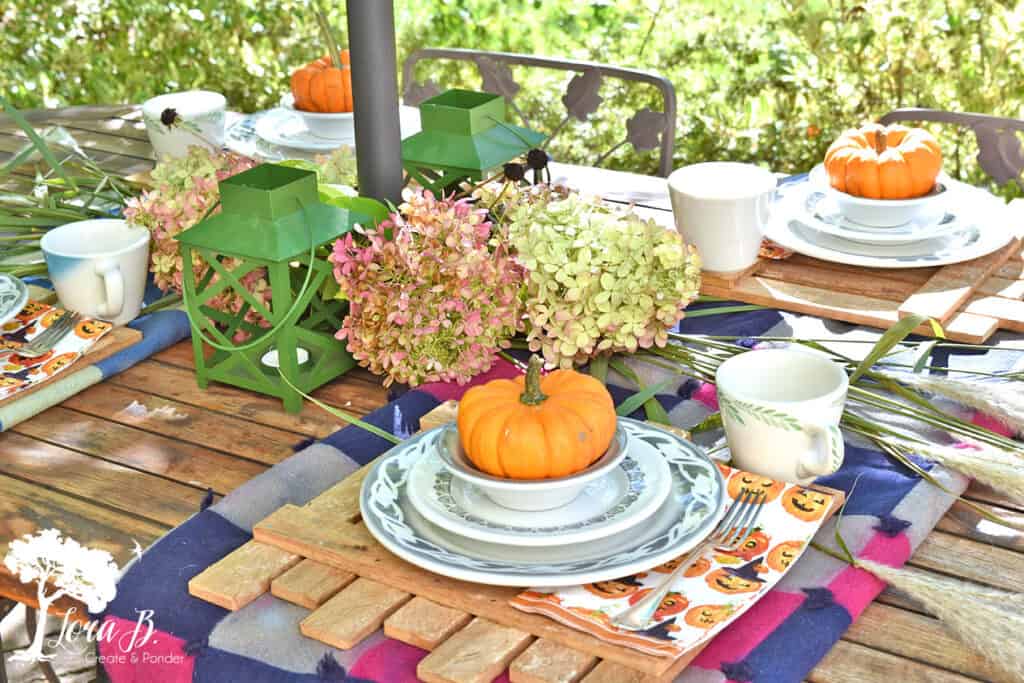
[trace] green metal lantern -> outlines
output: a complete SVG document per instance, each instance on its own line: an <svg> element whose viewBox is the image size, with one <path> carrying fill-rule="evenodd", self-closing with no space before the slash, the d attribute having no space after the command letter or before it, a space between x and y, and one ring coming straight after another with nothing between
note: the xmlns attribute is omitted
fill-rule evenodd
<svg viewBox="0 0 1024 683"><path fill-rule="evenodd" d="M187 274L183 281L184 300L190 320L198 384L205 389L211 379L281 398L286 412L299 412L303 399L295 389L307 392L339 376L355 365L353 358L332 335L342 324L345 302L321 299L320 289L332 274L332 266L315 252L350 230L354 223L369 223L368 217L319 202L316 174L310 171L266 163L219 182L221 211L176 236L184 264L190 264L196 254L210 267L198 282ZM243 276L263 267L272 292L269 304L251 293L242 282ZM213 309L209 302L230 290L245 302L236 314ZM253 311L271 324L268 329L244 320ZM239 331L251 335L243 345L231 342ZM215 350L208 358L204 352L204 343Z"/></svg>
<svg viewBox="0 0 1024 683"><path fill-rule="evenodd" d="M421 132L402 141L402 164L406 172L420 184L438 194L447 188L465 180L480 181L492 170L537 146L545 139L544 135L506 122L506 104L504 98L495 94L462 90L449 90L420 104Z"/></svg>

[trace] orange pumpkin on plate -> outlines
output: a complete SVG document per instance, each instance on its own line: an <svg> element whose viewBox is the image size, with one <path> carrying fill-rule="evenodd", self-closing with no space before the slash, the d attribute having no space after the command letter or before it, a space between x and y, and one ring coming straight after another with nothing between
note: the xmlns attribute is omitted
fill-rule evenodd
<svg viewBox="0 0 1024 683"><path fill-rule="evenodd" d="M331 113L352 112L353 106L349 50L342 50L340 54L340 67L336 67L329 56L322 57L295 71L291 78L291 88L296 108L305 111L323 113Z"/></svg>
<svg viewBox="0 0 1024 683"><path fill-rule="evenodd" d="M602 383L593 377L571 370L560 369L541 377L541 359L536 356L530 358L528 373L513 380L501 379L470 389L461 400L458 410L457 424L460 441L468 458L480 471L499 477L534 480L567 476L585 469L602 456L610 445L615 433L617 418L612 398Z"/></svg>
<svg viewBox="0 0 1024 683"><path fill-rule="evenodd" d="M908 199L923 196L932 191L942 166L942 154L938 143L932 135L923 129L894 125L869 124L859 129L846 131L830 146L825 156L824 165L831 186L838 191L858 197L873 199Z"/></svg>

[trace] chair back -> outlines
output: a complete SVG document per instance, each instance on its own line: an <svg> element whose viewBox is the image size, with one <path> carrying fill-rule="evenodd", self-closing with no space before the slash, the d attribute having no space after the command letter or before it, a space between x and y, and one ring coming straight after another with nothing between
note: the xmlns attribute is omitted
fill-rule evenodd
<svg viewBox="0 0 1024 683"><path fill-rule="evenodd" d="M551 131L549 140L560 134L571 120L586 121L599 107L603 99L598 92L605 78L644 83L653 86L662 95L662 111L654 111L644 106L626 120L624 137L596 158L592 165L599 166L613 153L626 144L631 144L637 151L660 149L659 175L666 177L672 170L676 113L675 89L669 80L655 73L593 62L557 59L512 53L446 48L425 48L413 52L404 62L402 72L403 99L406 105L416 105L440 93L442 89L432 80L415 81L415 65L424 60L458 60L475 64L482 78L482 90L504 96L512 111L529 127L533 126L514 100L521 87L515 80L511 67L518 66L570 72L574 74L568 81L562 100L566 112L560 124Z"/></svg>
<svg viewBox="0 0 1024 683"><path fill-rule="evenodd" d="M900 122L935 122L954 125L972 130L977 140L978 150L977 160L981 169L997 183L1001 185L1011 181L1021 184L1021 175L1024 170L1024 151L1019 134L1024 132L1024 120L973 113L964 113L922 108L901 108L885 114L879 121L885 125Z"/></svg>

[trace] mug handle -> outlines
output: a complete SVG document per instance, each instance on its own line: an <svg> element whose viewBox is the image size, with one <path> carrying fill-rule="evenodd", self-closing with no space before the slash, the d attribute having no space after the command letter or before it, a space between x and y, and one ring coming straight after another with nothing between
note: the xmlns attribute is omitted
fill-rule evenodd
<svg viewBox="0 0 1024 683"><path fill-rule="evenodd" d="M109 318L115 318L121 314L124 306L124 279L117 261L100 261L96 267L96 272L103 278L106 295L106 300L103 306L102 315Z"/></svg>
<svg viewBox="0 0 1024 683"><path fill-rule="evenodd" d="M826 425L808 424L807 428L813 435L814 446L813 451L803 456L798 464L797 473L801 479L810 478L832 474L840 468L844 459L845 447L841 431L837 425L832 424Z"/></svg>
<svg viewBox="0 0 1024 683"><path fill-rule="evenodd" d="M757 201L757 208L759 224L762 233L763 233L770 219L770 209L776 189L772 189L759 195Z"/></svg>

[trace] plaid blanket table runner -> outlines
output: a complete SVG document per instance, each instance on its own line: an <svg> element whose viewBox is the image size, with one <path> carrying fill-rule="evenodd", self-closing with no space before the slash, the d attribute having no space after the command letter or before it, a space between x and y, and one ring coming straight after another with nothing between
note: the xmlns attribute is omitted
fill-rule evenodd
<svg viewBox="0 0 1024 683"><path fill-rule="evenodd" d="M309 611L267 594L234 613L189 596L186 585L193 576L251 539L252 525L286 503L301 505L385 451L391 443L351 425L318 442L297 444L296 454L200 512L156 542L123 574L117 596L102 616L106 625L129 638L143 614L149 616L157 631L128 657L118 657L117 640L100 644L113 683L156 682L166 683L243 681L281 683L330 680L415 681L416 663L427 653L378 633L345 652L300 636L299 623ZM785 683L801 681L885 586L870 574L810 549L796 567L749 611L718 635L677 680L693 683ZM846 462L841 470L819 482L851 493L842 524L843 537L858 556L901 567L954 501L855 436L846 435ZM680 324L684 332L728 335L866 338L877 333L837 323L767 310L748 313L688 319ZM413 389L369 416L368 421L403 438L416 432L419 418L445 400L460 397L467 387L434 383ZM713 386L679 377L658 398L676 425L690 428L718 409ZM1000 351L943 358L940 365L995 372L1024 367L1024 353ZM968 483L963 477L928 464L924 465L952 491L962 492ZM617 403L632 393L622 378L609 379ZM478 382L515 373L510 364L500 363ZM819 532L817 541L833 546L834 519ZM665 377L646 376L645 381L664 381Z"/></svg>

